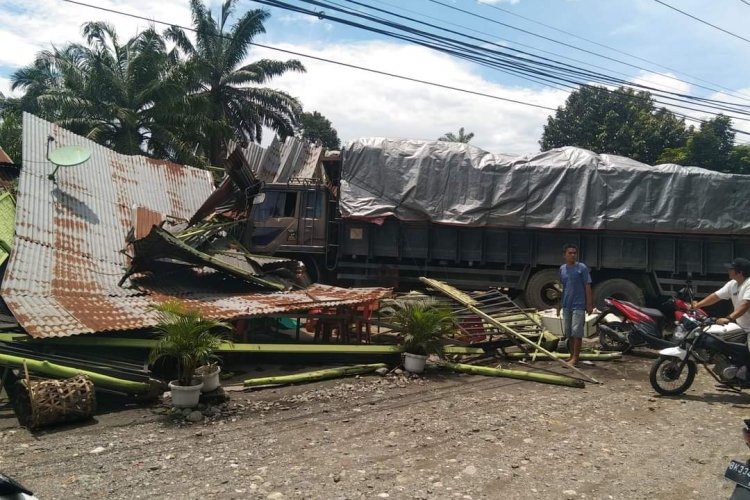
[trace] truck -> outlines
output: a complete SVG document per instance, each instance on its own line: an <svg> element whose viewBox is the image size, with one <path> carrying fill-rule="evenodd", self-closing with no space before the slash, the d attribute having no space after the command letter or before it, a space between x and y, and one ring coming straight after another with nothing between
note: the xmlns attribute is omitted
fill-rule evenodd
<svg viewBox="0 0 750 500"><path fill-rule="evenodd" d="M689 278L699 295L708 294L727 282L725 263L739 256L750 257L750 176L726 174L676 165L649 166L626 158L569 147L525 156L496 155L466 144L375 138L352 141L340 153L320 157L318 178L288 178L281 182L266 182L252 201L246 243L250 251L295 258L303 262L312 281L404 288L417 284L420 275L446 281L463 289L504 288L533 308L544 309L556 306L561 291L558 280L563 244L577 244L580 258L592 271L594 304L600 307L609 295L639 304L652 303L679 290Z"/></svg>

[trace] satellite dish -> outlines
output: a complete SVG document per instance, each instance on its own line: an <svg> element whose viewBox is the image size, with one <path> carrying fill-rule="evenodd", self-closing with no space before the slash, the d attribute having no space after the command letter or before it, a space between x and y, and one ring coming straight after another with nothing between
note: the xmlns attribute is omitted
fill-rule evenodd
<svg viewBox="0 0 750 500"><path fill-rule="evenodd" d="M59 167L68 167L78 165L88 160L93 152L89 148L82 146L65 146L49 151L49 144L54 141L54 138L48 136L47 149L47 159L56 166L55 170L47 176L50 180L55 181L55 175Z"/></svg>

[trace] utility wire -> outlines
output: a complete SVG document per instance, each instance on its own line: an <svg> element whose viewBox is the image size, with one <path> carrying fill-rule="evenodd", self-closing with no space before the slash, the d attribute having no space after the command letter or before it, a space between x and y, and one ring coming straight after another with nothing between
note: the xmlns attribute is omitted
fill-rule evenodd
<svg viewBox="0 0 750 500"><path fill-rule="evenodd" d="M253 42L248 44L258 47L319 61L359 70L440 88L493 99L527 106L556 112L556 108L541 105L519 100L494 95L430 81L414 78L334 60ZM75 0L61 0L64 2L124 16L167 26L174 26L178 28L190 31L197 32L195 28L189 27L125 12L114 9L98 6ZM230 36L219 34L214 36L230 40L234 40Z"/></svg>
<svg viewBox="0 0 750 500"><path fill-rule="evenodd" d="M516 13L504 8L490 4L482 4L486 7L523 19L527 21L592 44L618 53L637 60L653 65L662 69L670 71L707 84L712 85L717 88L708 87L692 82L687 82L681 79L658 73L642 68L642 70L654 74L662 75L683 83L688 83L700 88L729 95L746 100L750 100L746 97L738 94L734 94L732 89L727 88L714 82L708 81L681 71L621 50L616 48L581 36L569 31L564 30L525 16ZM739 0L744 3L750 6L750 2L746 0Z"/></svg>
<svg viewBox="0 0 750 500"><path fill-rule="evenodd" d="M744 41L750 43L750 39L745 38L706 21L698 17L688 13L664 2L660 0L654 0L655 2L660 4L695 20L727 34Z"/></svg>
<svg viewBox="0 0 750 500"><path fill-rule="evenodd" d="M463 43L463 45L473 49L478 49L512 59L514 63L509 67L509 63L477 58L476 55L469 55L432 43L427 43L409 36L402 35L327 14L323 11L314 11L295 6L279 0L255 0L259 3L325 19L407 41L463 58L497 69L503 68L509 72L517 71L517 68L541 77L547 74L519 62L538 64L545 67L545 71L551 71L558 75L554 77L568 84L580 86L588 86L585 82L564 77L556 70L562 69L559 65L546 62L540 63L522 57L504 54L485 48ZM618 84L642 88L653 91L658 95L661 91L652 87L629 83L596 73L586 73L576 69L562 68L574 74L597 78L611 84ZM338 11L377 22L380 18L369 17L355 11L347 11L331 4L314 0L299 0L305 3ZM462 44L454 40L413 29L397 23L385 22L384 24L429 38L437 39ZM664 99L680 102L688 102L701 101L702 99L677 93L677 97L660 95ZM743 115L750 116L750 112L729 107L708 105L715 109L737 113ZM668 104L672 106L688 110L713 114L713 111L672 103ZM750 121L750 118L733 115L726 115L737 120ZM352 0L346 0L353 3L359 3Z"/></svg>
<svg viewBox="0 0 750 500"><path fill-rule="evenodd" d="M719 104L716 108L725 111L732 111L745 114L747 110L739 109L733 106L748 107L744 105L711 99L700 98L676 92L663 91L647 85L637 84L600 73L587 71L580 68L542 57L523 51L506 47L485 39L478 38L467 35L406 16L402 16L398 14L362 3L355 0L343 0L345 1L416 23L471 39L485 44L489 44L507 50L512 50L544 61L543 65L547 68L553 67L558 69L562 68L567 71L571 71L578 75L600 80L606 83L640 88L657 93L664 92L684 99L677 99L683 102L694 101L700 101ZM387 25L425 36L426 33L398 24L385 22ZM472 49L480 49L507 57L514 57L475 45L459 42L455 42ZM325 2L310 0L298 0L304 2L323 7L327 6ZM531 61L523 57L517 59L535 64L540 64L536 61ZM368 17L361 14L354 14L360 17ZM438 37L442 40L456 40ZM337 5L329 0L327 3ZM282 3L275 0L270 0L276 3ZM576 84L583 85L581 81Z"/></svg>

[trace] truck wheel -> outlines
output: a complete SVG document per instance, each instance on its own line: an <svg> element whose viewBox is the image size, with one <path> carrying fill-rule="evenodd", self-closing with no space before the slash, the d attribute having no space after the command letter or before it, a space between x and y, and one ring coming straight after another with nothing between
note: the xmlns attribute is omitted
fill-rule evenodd
<svg viewBox="0 0 750 500"><path fill-rule="evenodd" d="M594 306L601 310L607 307L604 300L608 297L612 297L621 300L627 301L641 306L645 304L645 298L643 290L633 282L625 279L607 279L593 287L593 296Z"/></svg>
<svg viewBox="0 0 750 500"><path fill-rule="evenodd" d="M559 271L556 269L543 269L532 275L528 282L524 292L524 301L529 307L542 310L556 307L560 301L562 289L559 277Z"/></svg>

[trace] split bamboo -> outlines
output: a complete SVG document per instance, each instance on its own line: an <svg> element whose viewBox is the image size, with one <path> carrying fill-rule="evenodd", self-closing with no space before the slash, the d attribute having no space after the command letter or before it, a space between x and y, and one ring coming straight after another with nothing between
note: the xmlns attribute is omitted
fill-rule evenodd
<svg viewBox="0 0 750 500"><path fill-rule="evenodd" d="M444 366L454 371L458 372L488 376L510 378L572 387L577 388L582 388L586 385L582 380L562 375L531 372L516 370L502 369L464 364L450 363L444 363Z"/></svg>
<svg viewBox="0 0 750 500"><path fill-rule="evenodd" d="M266 385L282 385L286 384L311 382L373 372L380 368L387 368L387 364L382 363L357 365L344 367L327 369L288 375L264 377L249 379L245 380L243 384L247 387Z"/></svg>
<svg viewBox="0 0 750 500"><path fill-rule="evenodd" d="M148 383L125 380L86 370L79 369L53 363L43 360L38 360L9 355L0 353L0 365L18 368L23 368L24 361L30 371L36 374L54 378L69 378L81 374L85 374L94 382L95 386L130 394L137 394L141 395L152 394L159 389L155 386Z"/></svg>
<svg viewBox="0 0 750 500"><path fill-rule="evenodd" d="M603 352L599 353L580 353L579 359L583 360L600 361L604 361L618 359L622 359L622 353L618 352ZM515 352L513 353L505 353L505 357L513 359L526 359L533 356L529 353ZM569 359L570 355L569 353L561 353L553 352L552 355L558 359ZM550 359L548 355L542 354L538 354L536 359Z"/></svg>

